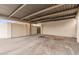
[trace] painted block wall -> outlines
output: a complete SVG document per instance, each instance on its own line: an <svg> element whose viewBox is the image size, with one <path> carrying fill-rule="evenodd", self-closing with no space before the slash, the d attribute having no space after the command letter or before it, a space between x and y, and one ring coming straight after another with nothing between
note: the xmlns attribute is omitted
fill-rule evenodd
<svg viewBox="0 0 79 59"><path fill-rule="evenodd" d="M24 24L12 23L11 24L11 31L12 35L11 33L12 37L20 37L29 35L29 27L28 26L30 25Z"/></svg>
<svg viewBox="0 0 79 59"><path fill-rule="evenodd" d="M11 36L13 37L17 37L24 36L26 35L26 31L25 30L24 25L15 23L12 23L11 26L11 34L12 32Z"/></svg>
<svg viewBox="0 0 79 59"><path fill-rule="evenodd" d="M42 32L43 34L54 35L62 36L71 37L76 37L76 19L68 19L66 20L56 21L46 22L42 24Z"/></svg>
<svg viewBox="0 0 79 59"><path fill-rule="evenodd" d="M16 20L16 19L11 19L12 18L2 17L2 16L0 16L0 40L1 38L13 38L13 37L20 37L20 36L25 36L31 34L29 33L30 26L29 23L18 22L18 21L8 21L8 20ZM3 21L3 20L6 20L6 21ZM2 20L2 21L1 21Z"/></svg>
<svg viewBox="0 0 79 59"><path fill-rule="evenodd" d="M35 26L31 26L31 35L33 35L37 34L37 27Z"/></svg>
<svg viewBox="0 0 79 59"><path fill-rule="evenodd" d="M1 23L0 21L0 38L7 38L7 23Z"/></svg>

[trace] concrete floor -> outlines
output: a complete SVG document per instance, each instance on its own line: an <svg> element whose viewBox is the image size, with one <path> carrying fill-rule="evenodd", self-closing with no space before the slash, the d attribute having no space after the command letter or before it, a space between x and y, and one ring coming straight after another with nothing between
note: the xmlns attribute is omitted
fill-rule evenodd
<svg viewBox="0 0 79 59"><path fill-rule="evenodd" d="M76 44L76 39L74 38L72 39L64 38L64 40L59 40L58 38L54 37L50 38L49 36L37 35L35 36L31 36L18 38L10 39L1 39L0 42L0 54L3 55L74 55L79 54L79 45L77 42Z"/></svg>

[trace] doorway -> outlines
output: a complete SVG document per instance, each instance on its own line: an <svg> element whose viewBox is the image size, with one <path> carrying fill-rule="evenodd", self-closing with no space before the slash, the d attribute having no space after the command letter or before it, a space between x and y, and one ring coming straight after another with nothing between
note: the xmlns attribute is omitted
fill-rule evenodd
<svg viewBox="0 0 79 59"><path fill-rule="evenodd" d="M41 28L39 27L37 27L37 34L41 34Z"/></svg>

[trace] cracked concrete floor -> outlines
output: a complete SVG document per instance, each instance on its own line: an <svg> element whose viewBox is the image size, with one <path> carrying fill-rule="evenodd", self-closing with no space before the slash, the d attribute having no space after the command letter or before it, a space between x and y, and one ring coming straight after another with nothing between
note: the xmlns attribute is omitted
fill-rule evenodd
<svg viewBox="0 0 79 59"><path fill-rule="evenodd" d="M66 40L56 40L53 38L51 39L47 37L42 37L39 35L35 35L37 36L31 36L18 38L10 39L0 39L0 54L3 55L75 55L79 54L79 44L75 42L71 39L69 41L65 39Z"/></svg>

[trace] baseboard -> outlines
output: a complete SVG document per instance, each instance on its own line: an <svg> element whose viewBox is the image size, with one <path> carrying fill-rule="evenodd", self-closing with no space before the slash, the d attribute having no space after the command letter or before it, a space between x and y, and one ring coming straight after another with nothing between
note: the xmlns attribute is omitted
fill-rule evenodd
<svg viewBox="0 0 79 59"><path fill-rule="evenodd" d="M59 38L66 38L70 39L68 38L73 39L78 39L75 37L63 36L55 35L43 34L42 34L42 35L54 37Z"/></svg>
<svg viewBox="0 0 79 59"><path fill-rule="evenodd" d="M1 39L12 39L19 38L31 36L35 36L37 34L32 34L32 35L20 36L16 37L6 38L0 38Z"/></svg>

